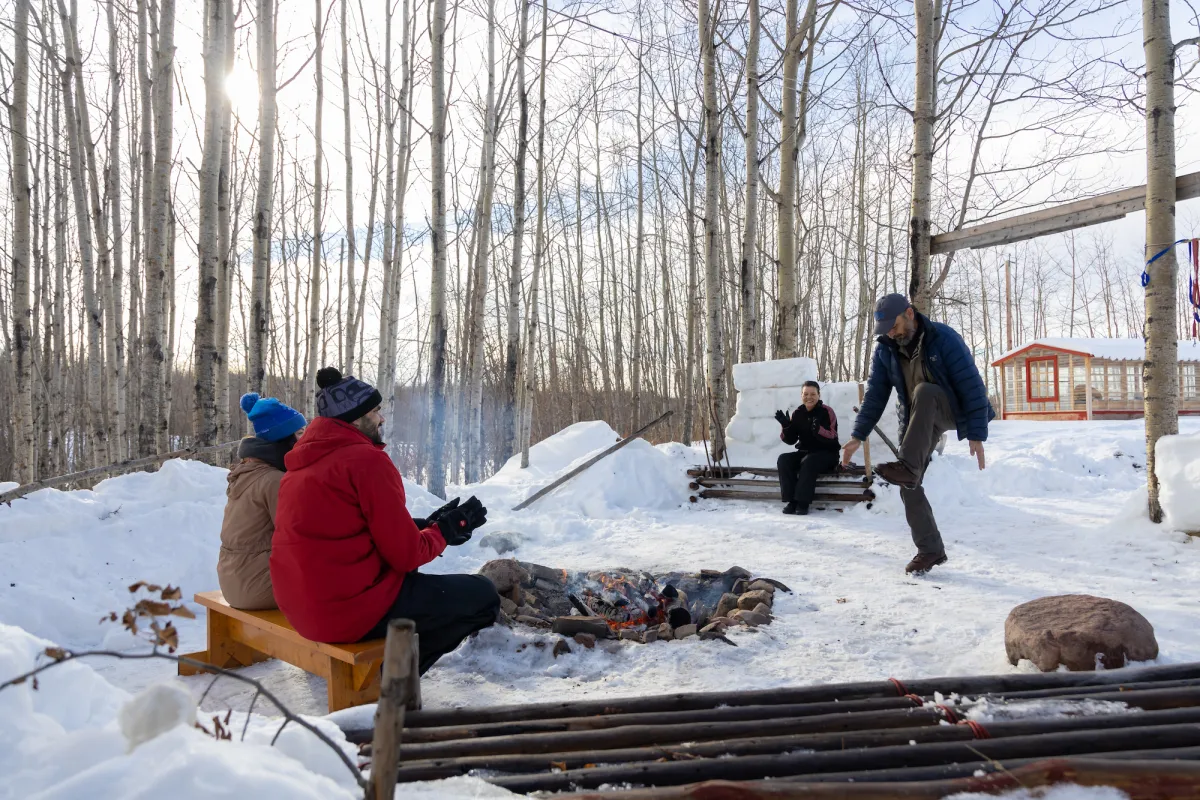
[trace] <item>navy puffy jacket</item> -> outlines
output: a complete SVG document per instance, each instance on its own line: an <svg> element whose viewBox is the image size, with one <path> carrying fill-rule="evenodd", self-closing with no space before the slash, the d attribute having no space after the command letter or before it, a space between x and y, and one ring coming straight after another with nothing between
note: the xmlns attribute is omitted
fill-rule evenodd
<svg viewBox="0 0 1200 800"><path fill-rule="evenodd" d="M958 440L987 441L988 424L995 416L982 379L970 351L959 334L946 324L934 322L918 313L924 332L923 350L927 375L946 392L956 424ZM865 395L852 432L854 439L865 440L881 417L894 388L899 399L899 435L902 440L911 413L897 344L887 336L880 336L875 348Z"/></svg>

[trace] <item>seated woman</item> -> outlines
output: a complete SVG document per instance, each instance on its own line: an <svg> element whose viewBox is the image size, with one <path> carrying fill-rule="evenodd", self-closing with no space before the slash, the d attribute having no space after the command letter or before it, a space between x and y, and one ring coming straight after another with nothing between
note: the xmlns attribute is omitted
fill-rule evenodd
<svg viewBox="0 0 1200 800"><path fill-rule="evenodd" d="M221 532L221 545L217 569L220 588L226 600L233 607L246 610L273 609L277 607L273 592L270 573L270 556L280 482L285 471L284 455L292 449L306 422L301 414L274 398L260 398L257 394L247 393L241 399L240 404L254 428L255 436L245 438L240 442L238 452L239 461L228 474L227 500Z"/></svg>
<svg viewBox="0 0 1200 800"><path fill-rule="evenodd" d="M781 438L786 444L797 446L797 452L780 454L777 462L782 499L787 504L782 513L806 515L814 496L818 476L835 470L839 459L839 445L836 413L820 401L820 385L814 381L806 381L802 389L802 404L793 411L790 417L780 409L775 414L782 427Z"/></svg>

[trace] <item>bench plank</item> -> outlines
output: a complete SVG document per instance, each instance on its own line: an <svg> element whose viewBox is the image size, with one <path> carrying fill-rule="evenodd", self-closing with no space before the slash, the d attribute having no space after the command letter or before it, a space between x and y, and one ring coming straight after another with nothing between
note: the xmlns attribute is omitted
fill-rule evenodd
<svg viewBox="0 0 1200 800"><path fill-rule="evenodd" d="M280 610L246 611L234 608L227 603L220 591L195 593L195 602L232 619L237 620L251 627L268 631L278 637L304 647L313 648L337 660L352 664L363 664L382 661L385 640L340 644L330 644L311 641L297 633Z"/></svg>

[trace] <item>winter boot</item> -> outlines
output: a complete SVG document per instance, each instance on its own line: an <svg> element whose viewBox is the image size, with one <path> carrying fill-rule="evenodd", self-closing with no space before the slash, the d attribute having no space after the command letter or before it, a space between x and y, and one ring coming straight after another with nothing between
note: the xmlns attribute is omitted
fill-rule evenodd
<svg viewBox="0 0 1200 800"><path fill-rule="evenodd" d="M918 553L906 566L906 574L919 576L925 574L934 567L944 563L948 560L946 554L926 554Z"/></svg>
<svg viewBox="0 0 1200 800"><path fill-rule="evenodd" d="M886 482L908 489L913 489L920 485L920 479L907 465L899 461L882 463L875 467L875 473Z"/></svg>
<svg viewBox="0 0 1200 800"><path fill-rule="evenodd" d="M783 514L788 515L795 515L805 513L807 513L807 507L802 512L800 506L794 501L789 501L783 509Z"/></svg>

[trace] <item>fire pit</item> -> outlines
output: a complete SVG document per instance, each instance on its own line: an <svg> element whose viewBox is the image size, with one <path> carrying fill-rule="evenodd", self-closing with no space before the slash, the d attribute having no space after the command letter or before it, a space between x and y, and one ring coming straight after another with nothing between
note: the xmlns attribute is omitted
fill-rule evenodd
<svg viewBox="0 0 1200 800"><path fill-rule="evenodd" d="M647 643L661 639L682 638L697 635L704 639L718 639L734 644L722 634L732 625L756 626L770 624L775 592L791 592L783 583L767 578L757 578L748 571L736 566L723 571L703 570L698 573L673 572L656 574L628 569L575 572L509 559L489 561L479 572L492 580L502 598L504 623L547 629L590 646L598 638L616 638Z"/></svg>

